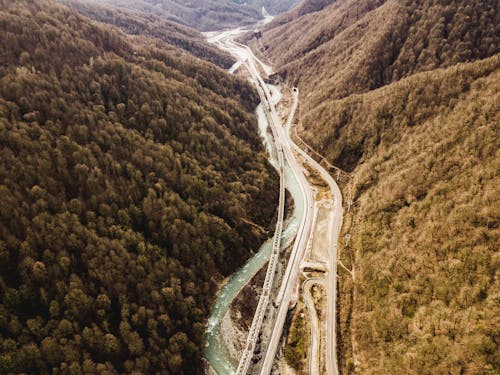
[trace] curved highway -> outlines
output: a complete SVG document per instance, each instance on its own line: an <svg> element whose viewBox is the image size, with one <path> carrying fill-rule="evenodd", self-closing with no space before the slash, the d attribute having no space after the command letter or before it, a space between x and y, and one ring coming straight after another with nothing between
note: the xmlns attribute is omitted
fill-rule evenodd
<svg viewBox="0 0 500 375"><path fill-rule="evenodd" d="M306 159L307 163L317 171L327 183L333 198L333 208L330 215L328 230L328 241L330 248L329 254L330 258L326 284L328 301L327 314L326 357L327 373L338 375L336 336L336 306L337 268L337 247L343 220L342 195L340 188L328 172L315 160L293 142L292 143L294 148L300 155ZM293 108L296 108L298 101L298 90L294 90L294 101ZM289 134L292 120L289 117L286 128Z"/></svg>
<svg viewBox="0 0 500 375"><path fill-rule="evenodd" d="M268 119L272 131L278 157L278 162L280 178L280 188L279 211L277 224L273 242L273 250L270 258L262 292L257 307L248 335L245 347L237 369L236 374L246 374L248 371L265 315L269 302L277 264L279 260L280 246L284 212L284 199L285 195L284 186L284 171L285 155L290 166L289 158L292 151L283 142L281 133L282 127L278 117L276 113L271 94L267 85L262 78L258 69L255 63L256 60L264 71L270 72L266 65L255 57L248 48L233 41L235 33L231 31L219 35L210 40L216 44L221 48L233 54L243 64L247 67L256 83L259 94L264 105L264 110ZM295 168L291 167L295 174Z"/></svg>
<svg viewBox="0 0 500 375"><path fill-rule="evenodd" d="M306 206L305 214L300 228L287 266L282 284L274 303L278 310L277 315L267 348L261 369L259 374L270 374L281 338L285 321L291 304L296 301L298 293L298 284L300 272L300 264L304 256L311 233L314 216L314 204L313 189L305 177L302 168L298 163L293 154L291 148L292 142L284 128L280 126L279 131L279 135L286 146L286 151L287 160L294 171L301 186L305 198ZM289 122L291 122L297 105L294 105L289 117ZM276 110L273 114L277 117Z"/></svg>
<svg viewBox="0 0 500 375"><path fill-rule="evenodd" d="M295 304L299 293L299 277L301 270L300 266L313 232L314 211L314 189L304 175L303 166L298 163L292 151L300 153L311 167L318 171L328 184L332 193L334 203L329 224L328 237L331 248L326 284L328 304L327 339L327 370L330 375L338 374L336 358L336 313L335 309L336 303L337 243L342 223L342 197L339 188L328 172L291 140L288 132L298 104L298 90L294 88L294 100L287 123L284 128L278 115L268 86L261 75L261 70L268 75L272 70L256 57L248 47L234 41L234 38L244 30L237 29L211 35L208 40L236 57L239 62L247 68L257 88L270 124L277 150L280 172L280 192L279 213L273 245L273 250L266 275L263 291L258 304L247 339L246 346L240 360L236 374L247 374L270 298L275 271L279 256L281 227L283 223L284 199L283 167L285 159L299 183L305 206L304 212L287 266L281 286L273 301L274 306L277 310L276 316L259 374L266 375L271 373L282 334L289 308Z"/></svg>

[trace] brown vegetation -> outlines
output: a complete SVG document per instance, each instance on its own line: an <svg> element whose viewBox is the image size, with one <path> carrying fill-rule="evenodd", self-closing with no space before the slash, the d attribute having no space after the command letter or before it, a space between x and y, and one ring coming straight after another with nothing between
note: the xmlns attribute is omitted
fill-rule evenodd
<svg viewBox="0 0 500 375"><path fill-rule="evenodd" d="M234 62L233 58L219 49L205 41L203 36L197 31L186 26L170 21L161 18L153 14L143 13L135 11L111 7L89 2L84 0L58 0L62 3L71 7L86 16L97 21L113 25L119 28L126 33L132 35L140 35L160 39L169 45L181 48L201 59L207 60L224 68L229 68Z"/></svg>
<svg viewBox="0 0 500 375"><path fill-rule="evenodd" d="M270 25L255 45L274 62L284 65L280 74L301 89L301 137L333 163L352 173L353 217L349 217L350 245L343 253L343 260L354 267L355 283L341 277L340 289L350 295L341 297L342 368L344 373L393 374L494 374L500 371L498 285L499 209L499 174L500 160L498 138L500 91L500 28L498 2L489 0L469 1L430 0L426 1L340 0L317 12L288 15Z"/></svg>
<svg viewBox="0 0 500 375"><path fill-rule="evenodd" d="M354 196L356 215L352 231L351 250L354 254L356 275L354 307L351 326L364 373L424 373L494 373L499 370L498 356L498 286L499 204L498 200L499 166L498 144L500 59L496 58L428 75L424 73L363 96L364 107L352 112L353 118L346 128L347 133L365 123L366 146L372 153L363 155L363 162L355 169ZM408 124L409 110L401 111L401 92L412 87L409 97L415 98L415 92L438 92L434 105L416 107L419 118L412 125ZM389 110L384 119L376 116L384 112L380 109ZM350 136L340 141L350 145ZM470 82L464 82L463 77L470 77ZM447 82L448 90L441 85ZM378 139L380 143L369 143Z"/></svg>
<svg viewBox="0 0 500 375"><path fill-rule="evenodd" d="M201 31L218 30L237 27L254 24L262 18L262 5L270 12L274 14L288 10L300 0L192 0L188 1L182 0L105 0L102 2L120 9L126 9L156 15L163 19L186 25Z"/></svg>
<svg viewBox="0 0 500 375"><path fill-rule="evenodd" d="M468 0L457 1L375 0L340 0L318 12L310 13L279 26L271 24L257 45L263 48L272 62L280 67L279 72L311 96L303 104L303 111L312 110L318 105L328 100L340 98L355 93L366 92L415 73L453 65L457 63L488 57L500 51L500 17L495 0L479 0L472 6Z"/></svg>
<svg viewBox="0 0 500 375"><path fill-rule="evenodd" d="M0 256L0 373L133 373L192 374L201 372L201 349L205 325L216 288L214 276L231 274L263 242L265 234L255 231L248 221L268 228L277 202L277 179L266 159L253 114L258 97L248 84L214 66L158 40L129 38L115 29L95 23L49 0L24 1L2 0L0 7Z"/></svg>

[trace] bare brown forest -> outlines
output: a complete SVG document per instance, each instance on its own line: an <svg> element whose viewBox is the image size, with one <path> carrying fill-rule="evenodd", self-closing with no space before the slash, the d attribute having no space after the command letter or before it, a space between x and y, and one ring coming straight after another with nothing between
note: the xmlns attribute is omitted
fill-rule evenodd
<svg viewBox="0 0 500 375"><path fill-rule="evenodd" d="M340 357L342 373L385 374L494 374L500 372L499 331L500 327L499 292L499 174L500 161L498 138L500 92L500 23L498 2L493 0L465 1L431 0L427 1L340 0L304 2L302 7L275 20L258 39L250 35L252 46L274 63L281 77L301 89L299 135L333 163L351 174L351 182L344 187L344 199L353 201L353 208L346 218L343 233L353 235L348 246L342 248L341 259L354 268L355 280L340 272Z"/></svg>

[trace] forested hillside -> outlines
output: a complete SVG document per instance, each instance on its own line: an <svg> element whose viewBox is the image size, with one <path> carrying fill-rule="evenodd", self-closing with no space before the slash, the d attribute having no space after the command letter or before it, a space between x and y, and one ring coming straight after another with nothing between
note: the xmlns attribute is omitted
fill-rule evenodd
<svg viewBox="0 0 500 375"><path fill-rule="evenodd" d="M300 0L192 0L188 1L182 0L103 0L103 2L121 9L126 9L140 11L145 13L157 15L162 18L180 23L202 31L220 30L228 28L233 28L244 26L253 25L263 18L262 11L263 6L274 15L285 11L293 7ZM97 0L89 0L93 2Z"/></svg>
<svg viewBox="0 0 500 375"><path fill-rule="evenodd" d="M301 0L232 0L237 3L249 5L254 7L257 9L261 9L263 6L269 14L276 15L285 12L293 8L293 7L301 2Z"/></svg>
<svg viewBox="0 0 500 375"><path fill-rule="evenodd" d="M500 369L498 339L500 324L498 299L500 259L498 255L500 207L499 193L500 163L498 136L500 117L500 54L487 60L417 75L363 95L349 97L321 108L320 115L330 119L329 128L320 128L315 117L306 116L303 121L306 137L314 147L330 159L353 163L362 155L362 160L354 170L352 199L355 203L354 223L349 231L352 237L349 251L353 251L356 274L353 311L350 320L353 341L345 343L344 351L356 344L355 357L362 373L425 374L496 374ZM341 306L342 311L347 312L347 306Z"/></svg>
<svg viewBox="0 0 500 375"><path fill-rule="evenodd" d="M254 47L263 49L282 75L309 92L311 96L305 104L307 110L320 104L327 100L340 98L355 93L366 92L415 73L434 69L490 56L500 51L500 15L497 0L479 0L472 3L467 0L454 1L436 0L419 1L415 0L339 0L318 12L307 13L303 16L293 17L292 21L276 26L273 23Z"/></svg>
<svg viewBox="0 0 500 375"><path fill-rule="evenodd" d="M59 0L60 2L73 8L82 14L90 18L98 21L116 26L126 33L133 35L141 35L160 39L169 44L183 49L199 58L204 59L225 68L229 68L234 62L232 58L204 40L204 38L198 31L174 22L163 19L153 14L143 13L136 11L102 5L102 4L85 0Z"/></svg>
<svg viewBox="0 0 500 375"><path fill-rule="evenodd" d="M291 11L286 12L273 19L272 23L265 29L269 31L281 25L288 23L297 19L307 14L320 11L337 0L307 0L305 1L301 1L297 6L293 7ZM298 45L291 45L290 48L298 48ZM274 49L271 51L269 52L274 52ZM281 56L275 56L278 58Z"/></svg>
<svg viewBox="0 0 500 375"><path fill-rule="evenodd" d="M195 28L202 31L216 30L243 25L253 24L262 18L261 10L251 6L239 4L232 0L193 0L189 1L179 0L162 0L158 1L152 0L104 0L105 3L122 9L136 10L146 13L158 15L162 18Z"/></svg>
<svg viewBox="0 0 500 375"><path fill-rule="evenodd" d="M270 226L277 197L277 180L265 156L252 114L258 98L248 84L161 41L129 37L107 26L101 26L49 0L22 1L4 0L0 6L0 267L0 373L134 373L191 374L201 372L200 355L205 324L215 291L217 275L226 277L254 251L267 234L254 228Z"/></svg>
<svg viewBox="0 0 500 375"><path fill-rule="evenodd" d="M346 273L340 272L340 320L339 359L343 373L385 374L493 374L500 372L498 284L499 206L499 154L498 131L500 107L500 16L497 0L464 1L430 0L425 1L339 0L333 3L310 1L269 25L251 45L269 59L282 77L300 88L300 113L298 134L333 163L351 174L351 182L343 189L345 201L353 200L353 207L345 219L344 233L352 236L347 248L342 238L341 260L354 268L355 281Z"/></svg>

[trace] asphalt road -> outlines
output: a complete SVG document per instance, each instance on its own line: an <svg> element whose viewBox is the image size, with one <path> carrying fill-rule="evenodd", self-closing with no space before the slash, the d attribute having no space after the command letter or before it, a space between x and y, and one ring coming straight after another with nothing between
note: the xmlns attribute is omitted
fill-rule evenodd
<svg viewBox="0 0 500 375"><path fill-rule="evenodd" d="M271 373L277 350L280 343L284 325L289 308L294 305L298 297L299 289L299 277L301 270L301 265L308 243L313 232L312 227L314 220L314 189L305 177L302 166L297 162L292 149L301 154L312 168L316 169L328 184L333 196L333 207L328 233L331 246L329 266L326 283L328 304L327 339L327 370L330 375L338 373L336 357L336 285L337 263L337 244L342 223L342 197L338 186L328 172L291 140L288 131L298 105L298 90L294 88L294 100L287 123L283 126L277 112L267 85L262 77L261 72L269 74L271 70L268 66L257 58L248 47L234 41L234 38L243 30L232 30L209 36L210 41L237 58L241 63L247 67L257 87L271 126L279 158L285 159L299 183L305 205L304 215L301 221L281 286L273 302L277 309L276 318L261 368L260 374L266 375ZM271 297L269 293L270 288L266 290L267 273L265 286L255 314L247 341L247 345L238 367L237 374L246 374L248 370L267 305ZM275 266L279 252L274 250L270 260L270 267ZM274 269L268 268L268 274L274 276Z"/></svg>
<svg viewBox="0 0 500 375"><path fill-rule="evenodd" d="M292 142L284 127L279 126L279 137L283 145L288 162L295 174L303 192L306 210L296 238L280 289L275 300L275 304L278 308L277 315L260 372L260 374L270 374L281 338L289 307L295 303L298 296L300 269L300 265L304 256L310 236L312 232L312 224L314 220L314 192L312 187L307 180L304 175L302 166L300 166L292 152ZM296 103L292 108L289 118L293 118L294 112L297 107ZM275 109L273 114L278 118Z"/></svg>
<svg viewBox="0 0 500 375"><path fill-rule="evenodd" d="M340 188L328 172L311 157L294 143L294 149L306 159L309 165L313 167L322 177L328 185L333 198L333 208L331 212L331 217L329 221L328 236L328 241L330 249L329 255L330 257L326 283L328 304L327 311L327 315L326 356L327 374L338 375L336 336L336 324L337 268L337 246L339 239L343 219L342 196ZM298 103L298 91L294 91L295 97L294 101ZM289 131L291 122L287 124L287 131Z"/></svg>
<svg viewBox="0 0 500 375"><path fill-rule="evenodd" d="M231 53L238 58L238 62L245 65L249 70L257 83L257 87L262 101L264 105L264 109L273 133L278 159L278 166L280 178L280 196L279 201L278 218L273 243L273 250L271 254L261 296L258 303L247 338L246 345L241 358L239 362L236 374L246 374L250 366L264 318L271 296L271 291L273 284L280 253L281 237L283 222L285 198L284 177L284 167L285 161L284 156L283 145L279 137L278 128L281 124L278 123L272 113L273 105L271 101L271 96L265 83L262 79L255 63L256 59L253 55L250 50L238 44L233 41L234 34L230 32L228 33L223 33L221 38L217 39L217 43L219 47ZM257 61L265 71L267 68L264 63Z"/></svg>

